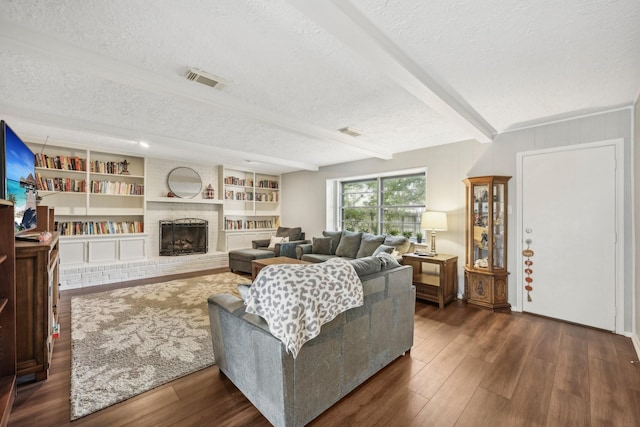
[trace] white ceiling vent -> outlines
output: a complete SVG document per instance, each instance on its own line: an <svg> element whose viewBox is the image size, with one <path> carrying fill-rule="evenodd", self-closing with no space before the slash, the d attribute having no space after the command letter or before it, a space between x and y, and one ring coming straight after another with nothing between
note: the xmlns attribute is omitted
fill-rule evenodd
<svg viewBox="0 0 640 427"><path fill-rule="evenodd" d="M353 129L354 128L345 127L338 130L340 131L340 132L347 135L354 137L357 137L361 135L362 133Z"/></svg>
<svg viewBox="0 0 640 427"><path fill-rule="evenodd" d="M229 84L228 82L221 78L209 73L203 71L196 68L190 68L185 75L188 80L200 83L207 86L220 90Z"/></svg>

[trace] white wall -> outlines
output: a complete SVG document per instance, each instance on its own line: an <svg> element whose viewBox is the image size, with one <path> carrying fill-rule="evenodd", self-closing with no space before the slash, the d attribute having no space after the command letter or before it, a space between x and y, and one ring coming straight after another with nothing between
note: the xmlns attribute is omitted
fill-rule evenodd
<svg viewBox="0 0 640 427"><path fill-rule="evenodd" d="M464 186L461 180L468 176L505 175L514 177L509 183L509 203L513 210L509 217L509 227L508 270L513 273L509 279L509 300L512 305L516 304L515 250L516 210L516 156L518 152L529 151L617 138L623 138L625 150L624 228L626 236L631 236L632 224L631 179L632 163L631 158L632 110L629 108L505 133L496 136L495 141L487 145L468 141L398 154L388 161L373 159L326 167L317 172L297 172L283 175L282 224L286 226L301 225L309 237L320 235L326 224L326 180L403 169L427 167L427 209L449 211L450 231L438 234L438 248L441 252L459 255L459 288L461 292L463 282L462 267L464 263ZM624 251L625 265L624 277L625 331L632 331L633 250L634 239L626 238Z"/></svg>
<svg viewBox="0 0 640 427"><path fill-rule="evenodd" d="M458 273L460 294L463 288L463 277L465 234L465 188L462 180L468 176L467 172L481 157L490 146L486 144L481 144L474 141L467 141L398 154L390 161L371 159L326 167L317 172L302 171L282 175L283 191L281 210L281 225L286 226L302 226L308 239L314 236L320 236L327 224L326 205L326 180L408 169L427 168L427 209L444 211L448 213L448 232L438 232L437 238L438 252L458 256Z"/></svg>

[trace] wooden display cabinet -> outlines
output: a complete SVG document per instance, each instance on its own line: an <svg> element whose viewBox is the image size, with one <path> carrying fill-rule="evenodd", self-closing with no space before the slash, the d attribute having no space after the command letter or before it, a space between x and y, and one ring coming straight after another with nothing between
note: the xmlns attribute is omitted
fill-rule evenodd
<svg viewBox="0 0 640 427"><path fill-rule="evenodd" d="M508 240L507 231L507 206L508 182L511 177L505 176L484 176L465 179L466 193L466 251L464 299L470 304L494 310L510 310L508 298L507 245Z"/></svg>
<svg viewBox="0 0 640 427"><path fill-rule="evenodd" d="M15 308L15 267L14 230L14 212L13 203L0 199L0 248L0 426L6 426L14 400L16 388L16 331Z"/></svg>
<svg viewBox="0 0 640 427"><path fill-rule="evenodd" d="M58 233L54 231L50 240L42 242L19 241L15 243L16 261L16 316L17 339L16 345L17 351L17 376L21 377L29 375L33 375L36 382L47 378L53 349L55 329L58 323L57 300L58 302L59 266Z"/></svg>

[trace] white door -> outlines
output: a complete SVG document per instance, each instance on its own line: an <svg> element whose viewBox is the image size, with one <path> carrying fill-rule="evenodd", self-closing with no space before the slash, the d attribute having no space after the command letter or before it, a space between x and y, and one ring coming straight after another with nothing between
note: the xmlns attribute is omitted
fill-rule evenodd
<svg viewBox="0 0 640 427"><path fill-rule="evenodd" d="M521 207L522 223L520 227L523 250L529 248L535 253L528 258L518 253L521 282L523 311L551 317L608 330L615 330L616 274L616 145L604 145L540 153L535 152L521 156L522 203ZM527 258L532 262L530 274L523 273ZM526 276L531 278L531 291L525 291Z"/></svg>

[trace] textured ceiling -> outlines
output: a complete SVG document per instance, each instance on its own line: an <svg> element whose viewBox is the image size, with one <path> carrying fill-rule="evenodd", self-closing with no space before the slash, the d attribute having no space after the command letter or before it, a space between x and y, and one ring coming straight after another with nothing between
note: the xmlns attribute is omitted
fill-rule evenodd
<svg viewBox="0 0 640 427"><path fill-rule="evenodd" d="M282 173L372 157L389 158L395 153L470 139L489 141L493 133L567 116L631 105L640 88L640 2L628 0L610 1L460 1L356 0L335 2L306 0L180 0L61 0L53 2L0 0L3 12L0 24L0 115L25 139L101 147L159 157L240 165L251 159L253 167ZM192 66L222 77L230 83L220 91L185 80L184 73ZM336 131L348 125L364 134L355 139ZM149 142L147 150L135 141Z"/></svg>

